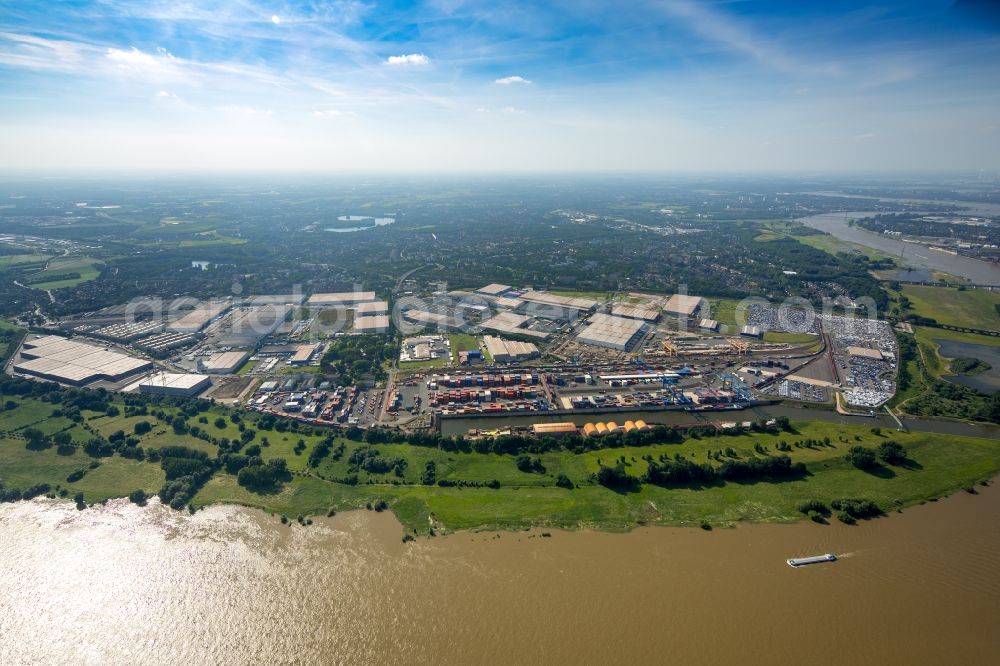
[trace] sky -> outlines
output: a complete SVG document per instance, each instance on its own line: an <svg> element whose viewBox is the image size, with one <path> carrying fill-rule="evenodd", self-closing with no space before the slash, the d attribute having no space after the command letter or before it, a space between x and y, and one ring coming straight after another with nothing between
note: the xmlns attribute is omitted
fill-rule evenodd
<svg viewBox="0 0 1000 666"><path fill-rule="evenodd" d="M255 171L365 173L624 172L757 172L1000 171L1000 14L991 0L774 2L693 0L431 0L424 2L365 0L0 0L0 170Z"/></svg>

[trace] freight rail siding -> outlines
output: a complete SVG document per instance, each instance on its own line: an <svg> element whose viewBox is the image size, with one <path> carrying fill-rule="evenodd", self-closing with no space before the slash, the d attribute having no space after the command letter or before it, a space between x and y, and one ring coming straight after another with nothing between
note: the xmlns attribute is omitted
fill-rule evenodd
<svg viewBox="0 0 1000 666"><path fill-rule="evenodd" d="M643 412L665 412L669 411L686 412L692 412L691 404L675 404L664 406L646 406L638 407L634 405L584 408L576 409L563 409L524 411L473 412L449 414L435 414L438 420L489 418L508 418L512 416L565 416L621 413L642 411ZM699 414L706 414L715 412L740 411L745 409L779 404L781 400L761 399L744 402L705 406L705 408L694 410Z"/></svg>

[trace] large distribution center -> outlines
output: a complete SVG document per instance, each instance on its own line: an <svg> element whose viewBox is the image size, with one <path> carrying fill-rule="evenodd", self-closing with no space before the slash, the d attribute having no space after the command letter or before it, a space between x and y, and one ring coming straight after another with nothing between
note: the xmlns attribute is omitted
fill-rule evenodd
<svg viewBox="0 0 1000 666"><path fill-rule="evenodd" d="M96 337L105 338L116 341L128 342L157 333L162 330L163 326L162 322L156 321L145 321L141 322L125 322L108 325L90 332L87 334Z"/></svg>
<svg viewBox="0 0 1000 666"><path fill-rule="evenodd" d="M215 353L205 360L199 359L198 363L202 371L211 374L231 374L237 370L249 356L249 351L232 351Z"/></svg>
<svg viewBox="0 0 1000 666"><path fill-rule="evenodd" d="M528 336L546 340L550 334L524 328L531 320L529 317L511 312L501 312L480 324L481 328L510 334Z"/></svg>
<svg viewBox="0 0 1000 666"><path fill-rule="evenodd" d="M153 365L147 360L135 358L119 352L111 351L92 345L57 336L51 335L25 341L20 354L22 360L13 365L13 371L59 382L78 386L101 380L116 381L149 368Z"/></svg>
<svg viewBox="0 0 1000 666"><path fill-rule="evenodd" d="M520 300L530 303L545 306L563 308L580 312L589 312L596 308L597 302L590 299L561 296L546 292L536 291L529 291L519 296Z"/></svg>
<svg viewBox="0 0 1000 666"><path fill-rule="evenodd" d="M671 296L664 308L664 311L669 314L685 316L686 317L693 317L704 301L702 297L677 294Z"/></svg>
<svg viewBox="0 0 1000 666"><path fill-rule="evenodd" d="M659 310L653 307L649 307L626 304L614 304L611 311L614 316L623 317L634 319L640 319L646 321L653 322L657 320L659 316Z"/></svg>
<svg viewBox="0 0 1000 666"><path fill-rule="evenodd" d="M227 302L212 302L208 303L200 303L196 308L168 326L169 331L183 333L195 333L200 331L217 318L229 310L231 304Z"/></svg>
<svg viewBox="0 0 1000 666"><path fill-rule="evenodd" d="M384 314L370 316L356 317L353 322L353 329L355 333L363 334L374 333L382 333L388 330L390 321L389 316Z"/></svg>
<svg viewBox="0 0 1000 666"><path fill-rule="evenodd" d="M461 328L467 323L463 320L449 315L413 309L407 310L403 313L404 318L409 322L426 326L448 328ZM360 319L355 321L355 327L357 325Z"/></svg>
<svg viewBox="0 0 1000 666"><path fill-rule="evenodd" d="M385 315L388 310L388 306L386 302L381 300L377 301L356 304L353 308L355 317L359 317L381 315Z"/></svg>
<svg viewBox="0 0 1000 666"><path fill-rule="evenodd" d="M511 290L512 286L495 283L492 283L481 288L475 291L481 294L492 296L498 296Z"/></svg>
<svg viewBox="0 0 1000 666"><path fill-rule="evenodd" d="M319 293L313 295L307 300L307 305L311 306L342 305L376 301L375 291L355 291L351 292Z"/></svg>
<svg viewBox="0 0 1000 666"><path fill-rule="evenodd" d="M641 320L629 319L599 313L592 316L585 328L577 335L577 342L623 351L627 350L635 341L643 330L644 324Z"/></svg>
<svg viewBox="0 0 1000 666"><path fill-rule="evenodd" d="M253 347L263 338L273 333L280 327L291 310L292 306L281 304L269 304L241 308L234 310L227 319L222 321L212 339L213 344L220 347Z"/></svg>
<svg viewBox="0 0 1000 666"><path fill-rule="evenodd" d="M211 380L208 376L200 374L166 373L161 372L152 375L140 381L138 387L139 393L171 396L190 397L195 396L204 390L211 384Z"/></svg>

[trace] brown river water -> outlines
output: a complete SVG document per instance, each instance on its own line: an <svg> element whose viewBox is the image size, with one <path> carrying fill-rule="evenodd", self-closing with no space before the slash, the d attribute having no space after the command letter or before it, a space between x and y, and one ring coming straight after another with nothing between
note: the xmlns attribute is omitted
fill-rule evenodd
<svg viewBox="0 0 1000 666"><path fill-rule="evenodd" d="M1000 487L991 486L852 527L837 524L749 525L727 530L644 528L628 534L577 532L464 533L402 544L400 526L390 513L353 512L291 528L262 513L234 507L214 507L191 516L152 506L142 509L121 501L79 512L71 504L48 501L0 505L0 664L675 664L907 664L998 663L1000 651ZM838 562L794 569L784 563L788 556L839 553Z"/></svg>

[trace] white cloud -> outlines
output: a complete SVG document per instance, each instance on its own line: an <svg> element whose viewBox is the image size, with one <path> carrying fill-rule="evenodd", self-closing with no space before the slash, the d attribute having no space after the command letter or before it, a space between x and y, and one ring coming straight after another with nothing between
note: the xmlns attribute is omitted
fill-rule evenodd
<svg viewBox="0 0 1000 666"><path fill-rule="evenodd" d="M386 61L386 64L396 66L423 66L429 64L430 60L426 55L422 53L410 54L393 56L389 56Z"/></svg>
<svg viewBox="0 0 1000 666"><path fill-rule="evenodd" d="M174 56L164 49L158 49L158 56L141 51L133 46L130 51L111 47L106 49L106 57L120 66L138 69L158 68L167 62L175 60Z"/></svg>
<svg viewBox="0 0 1000 666"><path fill-rule="evenodd" d="M174 99L174 100L178 99L178 96L165 90L161 90L156 93L155 97L159 99Z"/></svg>
<svg viewBox="0 0 1000 666"><path fill-rule="evenodd" d="M277 15L272 15L270 20L273 24L278 25L281 23L281 18Z"/></svg>
<svg viewBox="0 0 1000 666"><path fill-rule="evenodd" d="M530 84L533 82L518 75L514 75L496 79L494 83L502 85L523 84Z"/></svg>
<svg viewBox="0 0 1000 666"><path fill-rule="evenodd" d="M506 106L501 109L501 113L515 115L520 115L525 113L525 110L510 106Z"/></svg>
<svg viewBox="0 0 1000 666"><path fill-rule="evenodd" d="M223 106L221 110L227 113L250 116L271 116L275 113L270 109L259 109L247 106L233 105Z"/></svg>
<svg viewBox="0 0 1000 666"><path fill-rule="evenodd" d="M318 118L327 118L350 117L354 117L358 115L352 111L345 111L334 109L329 109L327 110L319 110L312 112L312 116Z"/></svg>

